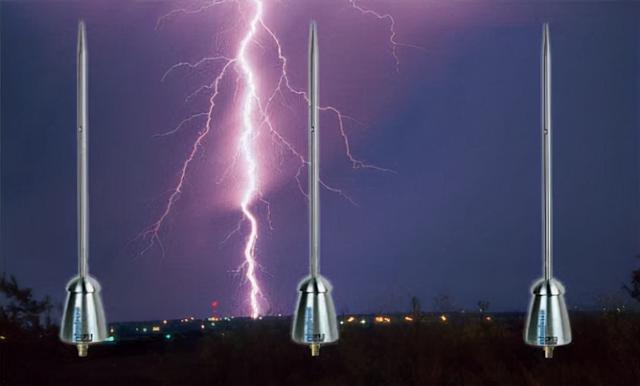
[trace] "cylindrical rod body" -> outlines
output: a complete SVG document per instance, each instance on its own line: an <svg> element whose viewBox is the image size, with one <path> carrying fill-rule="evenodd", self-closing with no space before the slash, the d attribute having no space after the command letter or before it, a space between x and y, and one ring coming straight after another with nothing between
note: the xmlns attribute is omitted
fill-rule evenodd
<svg viewBox="0 0 640 386"><path fill-rule="evenodd" d="M308 141L309 151L309 211L310 233L310 273L312 277L316 277L319 273L320 235L320 229L319 178L319 136L318 125L319 121L318 114L319 110L318 99L318 49L316 29L315 23L312 23L310 29L309 56L309 135Z"/></svg>
<svg viewBox="0 0 640 386"><path fill-rule="evenodd" d="M544 272L544 279L549 280L552 276L553 234L552 222L553 218L552 190L552 147L551 124L551 58L549 36L549 26L546 22L543 27L542 60L542 72L541 76L542 82L542 169L543 204L542 206L543 216L543 236Z"/></svg>
<svg viewBox="0 0 640 386"><path fill-rule="evenodd" d="M88 196L88 156L87 73L87 51L85 25L81 20L78 27L77 78L77 208L78 230L78 274L67 284L67 297L60 326L59 337L63 342L76 345L80 357L86 356L89 345L105 341L108 337L106 320L100 292L100 286L96 279L92 278L88 272L89 237L88 210L89 205Z"/></svg>
<svg viewBox="0 0 640 386"><path fill-rule="evenodd" d="M77 206L78 228L78 268L80 277L85 277L88 273L89 235L88 168L88 105L87 90L88 82L86 37L85 26L83 22L80 22L78 35L77 70Z"/></svg>
<svg viewBox="0 0 640 386"><path fill-rule="evenodd" d="M527 344L544 348L545 358L551 358L555 347L569 344L572 339L571 328L564 295L565 290L561 283L552 277L553 238L552 229L553 210L552 199L552 143L551 120L551 60L549 40L549 27L546 22L543 27L543 39L541 57L541 107L542 122L541 126L542 158L542 239L544 270L544 278L538 281L532 288L532 296L524 331L524 339Z"/></svg>
<svg viewBox="0 0 640 386"><path fill-rule="evenodd" d="M318 47L316 26L314 21L310 26L309 55L309 87L308 91L309 107L309 157L308 161L309 169L309 211L310 233L310 276L306 278L300 283L298 300L293 319L291 336L293 341L310 346L314 357L318 355L320 346L337 341L339 337L338 325L334 306L331 294L331 284L319 274L320 241L319 232L319 213L320 209L319 202L319 145L318 114L319 110L318 101Z"/></svg>

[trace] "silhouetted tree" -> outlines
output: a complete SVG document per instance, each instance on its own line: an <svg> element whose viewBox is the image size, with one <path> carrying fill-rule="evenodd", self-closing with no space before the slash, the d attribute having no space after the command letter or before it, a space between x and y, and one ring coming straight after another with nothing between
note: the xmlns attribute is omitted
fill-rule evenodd
<svg viewBox="0 0 640 386"><path fill-rule="evenodd" d="M480 314L483 315L486 313L490 306L490 302L485 300L479 300L477 304Z"/></svg>
<svg viewBox="0 0 640 386"><path fill-rule="evenodd" d="M413 296L411 299L411 313L413 317L416 321L420 320L422 317L421 305L419 300L417 297Z"/></svg>
<svg viewBox="0 0 640 386"><path fill-rule="evenodd" d="M441 294L434 297L433 303L434 305L434 309L439 312L451 312L453 309L453 303L451 299L448 295Z"/></svg>
<svg viewBox="0 0 640 386"><path fill-rule="evenodd" d="M625 284L623 285L623 289L634 299L640 303L640 269L637 269L632 272L631 277L631 285L629 286ZM635 257L640 258L640 254Z"/></svg>
<svg viewBox="0 0 640 386"><path fill-rule="evenodd" d="M7 279L6 275L0 279L0 295L3 295L4 303L0 308L0 326L16 328L25 331L40 331L46 328L52 327L51 318L51 312L53 305L48 295L41 300L34 299L33 292L31 288L21 288L13 275Z"/></svg>

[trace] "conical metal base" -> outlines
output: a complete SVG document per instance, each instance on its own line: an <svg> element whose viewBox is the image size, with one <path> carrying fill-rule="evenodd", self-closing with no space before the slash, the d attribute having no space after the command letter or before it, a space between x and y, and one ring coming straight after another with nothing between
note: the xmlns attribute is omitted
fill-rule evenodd
<svg viewBox="0 0 640 386"><path fill-rule="evenodd" d="M102 301L100 295L100 285L93 277L78 277L72 278L67 287L68 293L62 320L60 331L60 338L63 342L76 345L78 349L79 356L87 356L88 344L98 343L107 339L107 329L105 316Z"/></svg>
<svg viewBox="0 0 640 386"><path fill-rule="evenodd" d="M533 296L525 327L524 339L527 344L544 348L546 357L551 359L554 346L555 347L569 344L572 340L570 323L565 301L564 296L565 290L561 283L554 279L541 280L532 287Z"/></svg>
<svg viewBox="0 0 640 386"><path fill-rule="evenodd" d="M297 343L309 345L312 351L313 356L319 355L319 351L320 345L334 342L338 340L339 336L336 316L334 304L331 295L331 285L324 277L308 277L300 283L299 289L300 293L296 310L293 321L292 334L292 339Z"/></svg>

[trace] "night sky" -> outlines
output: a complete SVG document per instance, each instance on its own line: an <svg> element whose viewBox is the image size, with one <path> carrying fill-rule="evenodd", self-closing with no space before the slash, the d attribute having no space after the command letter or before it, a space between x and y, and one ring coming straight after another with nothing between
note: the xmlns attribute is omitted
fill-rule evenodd
<svg viewBox="0 0 640 386"><path fill-rule="evenodd" d="M598 296L617 293L638 263L640 220L638 108L639 4L630 2L527 2L371 1L358 4L395 17L398 43L398 72L389 43L389 21L358 12L345 1L265 1L265 21L281 41L293 87L306 90L308 22L315 18L319 28L321 104L335 106L350 117L345 127L354 157L396 172L352 168L332 113L321 113L322 179L347 193L356 204L325 189L322 193L322 273L332 281L338 312L377 312L409 309L411 295L419 297L427 311L436 295L449 295L457 307L472 309L480 298L491 301L491 310L526 310L531 283L541 276L540 172L540 64L541 22L550 20L553 63L553 103L555 206L555 274L565 285L570 306L596 305ZM77 20L86 19L90 58L90 119L91 271L101 282L106 310L112 321L208 316L214 298L223 314L248 315L248 286L239 268L247 225L224 241L242 218L237 203L243 183L241 170L232 163L238 126L235 114L239 104L233 93L235 74L227 78L211 131L188 169L182 194L159 233L165 254L156 244L142 255L146 240L137 236L158 218L203 121L197 119L171 136L157 137L208 106L206 92L185 103L185 97L214 78L221 65L212 62L196 69L180 68L161 79L173 64L218 55L233 55L247 23L247 5L225 4L194 14L175 14L156 27L159 18L177 8L195 9L198 2L1 2L1 268L38 293L61 301L76 267L75 124L75 64ZM266 205L258 199L253 207L261 225L256 253L266 312L292 313L298 284L307 272L307 204L294 178L299 162L263 128L257 139L263 199L270 202L272 229L268 226ZM306 103L291 93L271 113L274 123L298 151L306 155ZM262 29L249 49L264 96L277 79L278 63L273 42ZM300 181L306 186L305 168Z"/></svg>

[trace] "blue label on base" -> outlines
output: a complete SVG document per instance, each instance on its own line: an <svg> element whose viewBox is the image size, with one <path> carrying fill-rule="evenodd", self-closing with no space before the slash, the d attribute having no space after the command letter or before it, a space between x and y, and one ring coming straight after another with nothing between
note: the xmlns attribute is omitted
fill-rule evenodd
<svg viewBox="0 0 640 386"><path fill-rule="evenodd" d="M84 332L81 312L79 307L75 307L73 317L72 332L73 338L75 342L92 342L93 338L92 334L88 334Z"/></svg>
<svg viewBox="0 0 640 386"><path fill-rule="evenodd" d="M325 334L319 333L318 334L314 333L314 328L313 309L307 306L305 314L305 338L306 342L311 343L319 343L325 341Z"/></svg>
<svg viewBox="0 0 640 386"><path fill-rule="evenodd" d="M541 309L539 313L538 326L538 344L543 345L545 344L546 332L546 314L544 309Z"/></svg>

